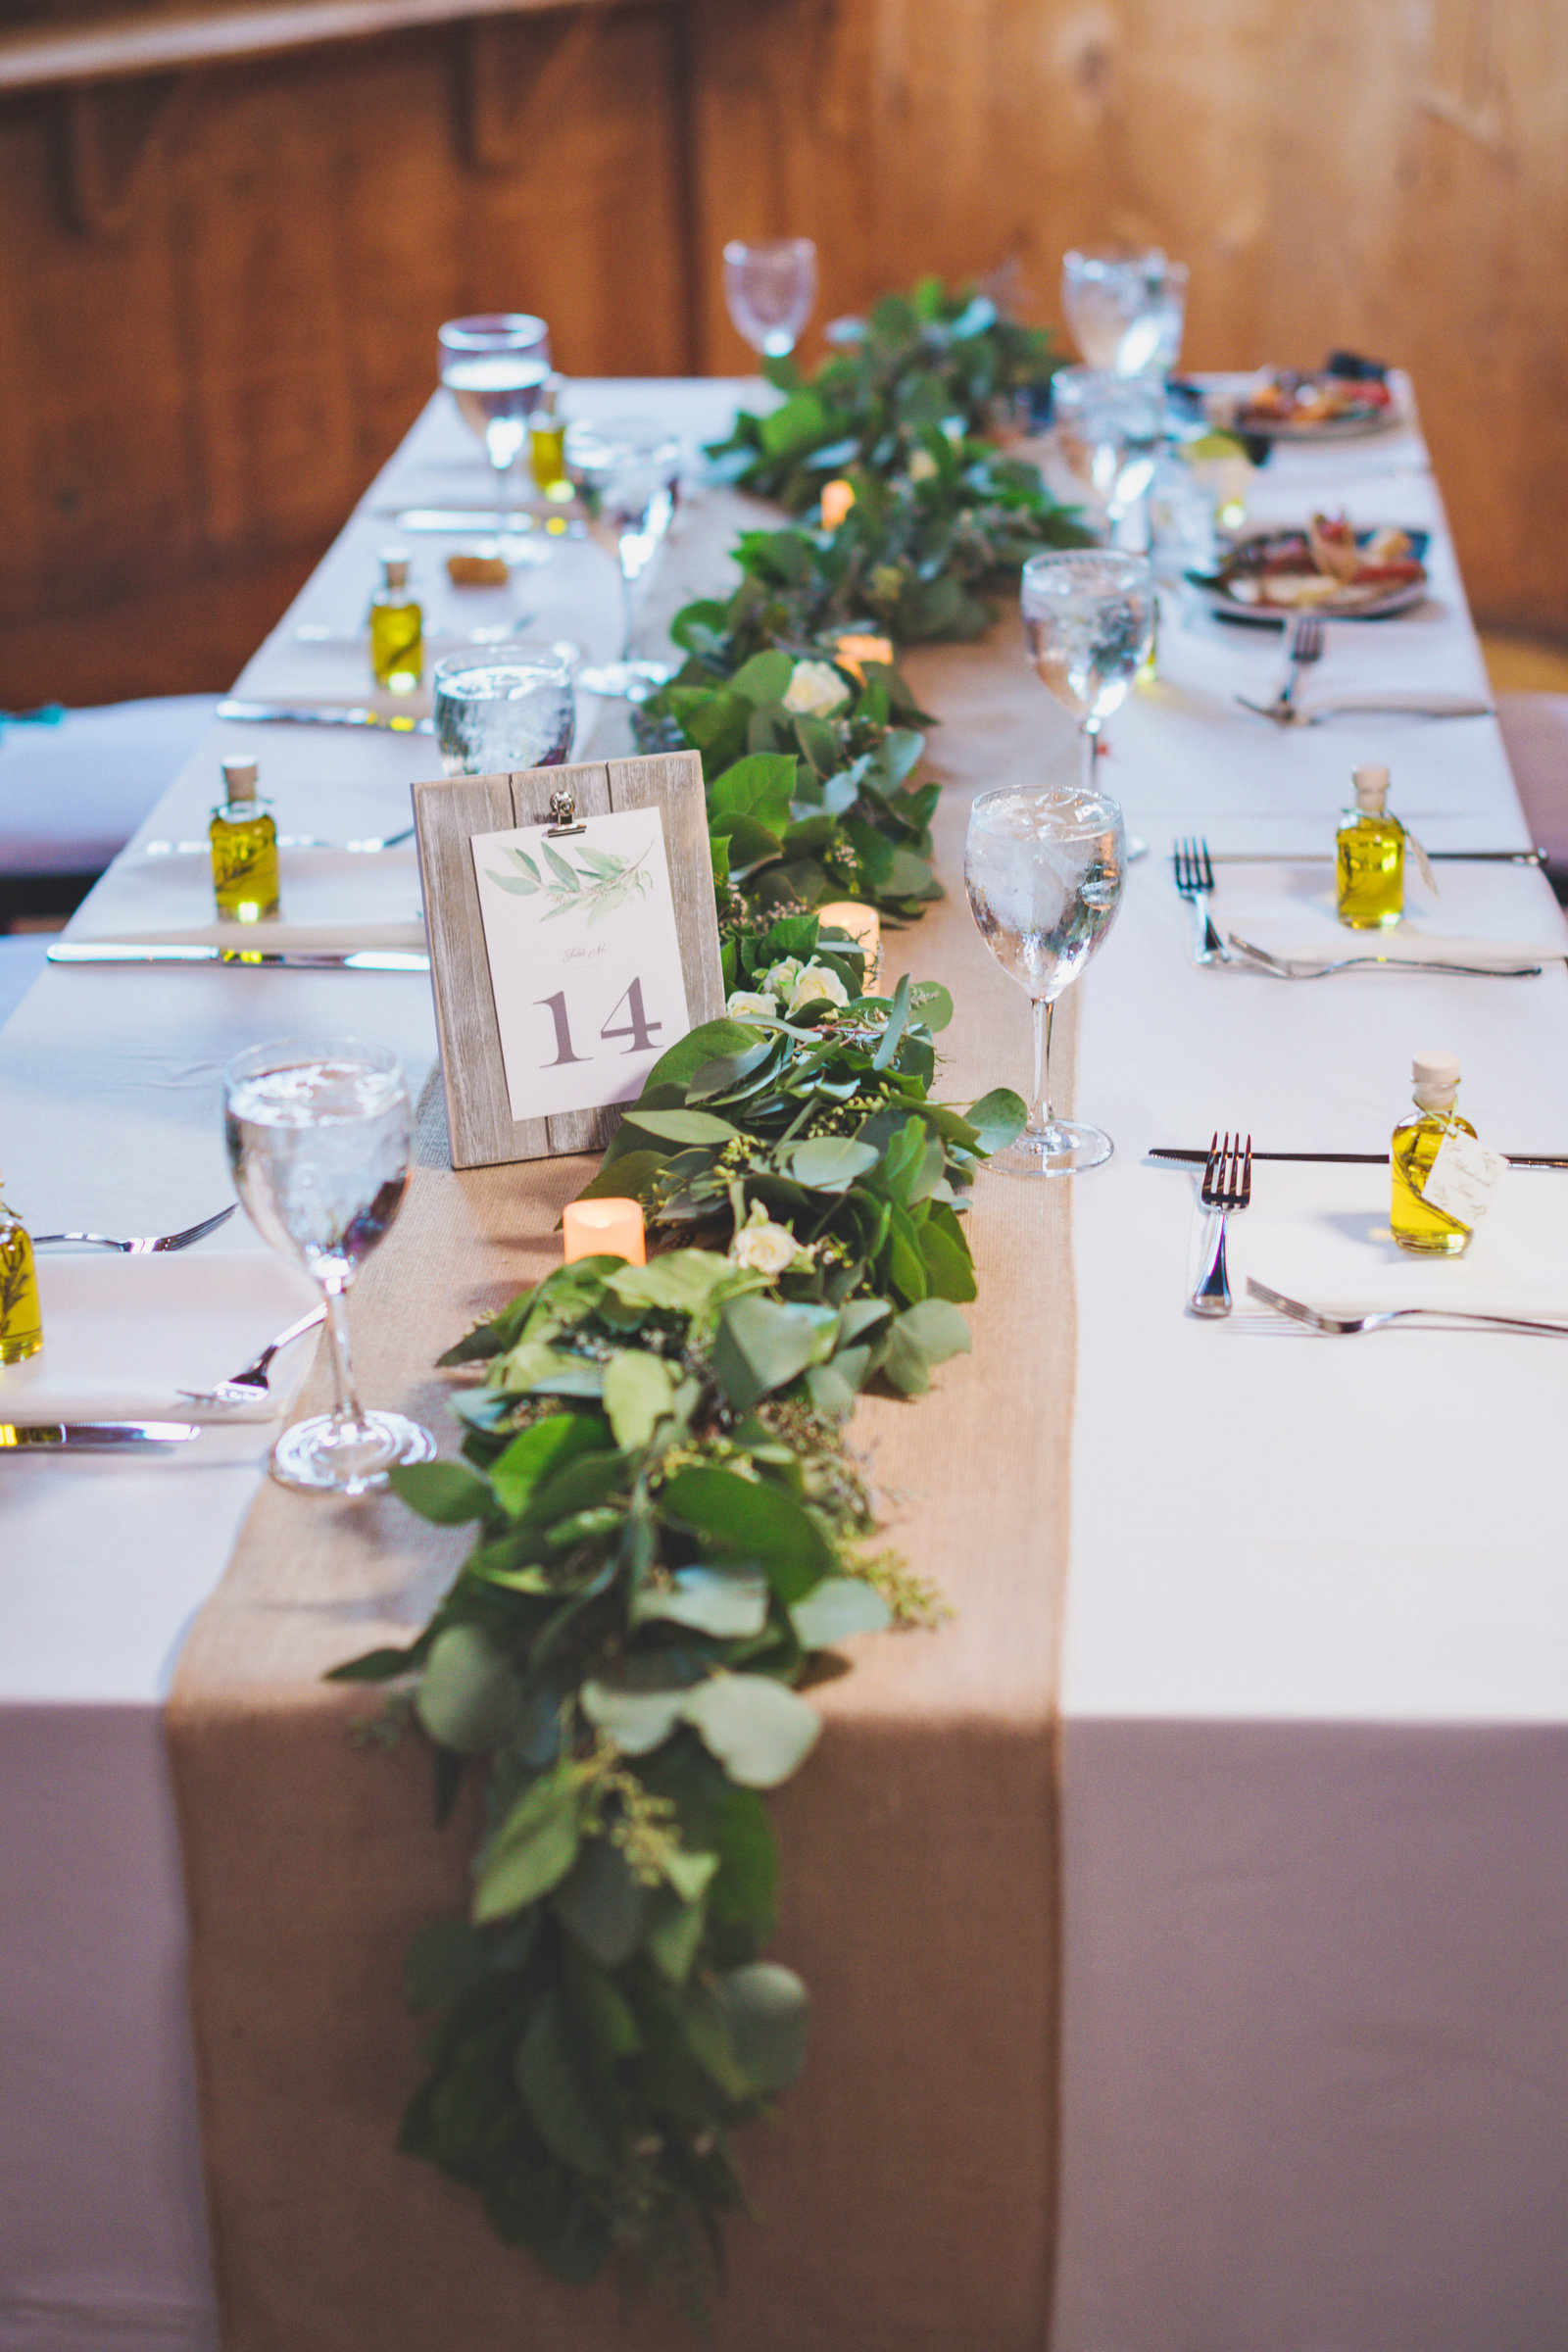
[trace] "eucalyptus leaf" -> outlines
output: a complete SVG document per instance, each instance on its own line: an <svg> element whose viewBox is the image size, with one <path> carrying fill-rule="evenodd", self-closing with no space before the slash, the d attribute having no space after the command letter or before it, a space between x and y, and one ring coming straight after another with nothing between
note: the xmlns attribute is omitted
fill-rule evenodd
<svg viewBox="0 0 1568 2352"><path fill-rule="evenodd" d="M998 1152L1022 1133L1027 1121L1027 1107L1017 1093L1007 1089L996 1089L971 1105L965 1115L979 1136L981 1149L987 1153Z"/></svg>
<svg viewBox="0 0 1568 2352"><path fill-rule="evenodd" d="M514 2067L517 2085L530 2118L546 2143L563 2162L597 2179L608 2176L613 2167L614 2151L611 2135L578 2064L564 2009L555 1992L547 1992L540 2000L516 2053Z"/></svg>
<svg viewBox="0 0 1568 2352"><path fill-rule="evenodd" d="M792 1776L819 1738L822 1724L812 1708L781 1683L765 1675L718 1673L684 1695L680 1711L734 1781L744 1788L774 1788Z"/></svg>
<svg viewBox="0 0 1568 2352"><path fill-rule="evenodd" d="M620 1848L605 1836L585 1839L572 1872L558 1887L552 1899L554 1908L596 1962L606 1968L619 1967L629 1958L641 1939L649 1902L649 1889L634 1876Z"/></svg>
<svg viewBox="0 0 1568 2352"><path fill-rule="evenodd" d="M481 1519L494 1512L497 1499L490 1483L456 1461L395 1465L388 1475L388 1482L402 1500L422 1517L436 1524L451 1525Z"/></svg>
<svg viewBox="0 0 1568 2352"><path fill-rule="evenodd" d="M875 1147L851 1137L824 1137L801 1142L785 1147L779 1157L793 1179L812 1191L840 1193L875 1166L879 1155Z"/></svg>
<svg viewBox="0 0 1568 2352"><path fill-rule="evenodd" d="M617 1446L633 1451L647 1446L660 1420L669 1414L676 1377L662 1359L641 1349L627 1348L618 1350L604 1370L603 1402Z"/></svg>
<svg viewBox="0 0 1568 2352"><path fill-rule="evenodd" d="M443 1629L432 1643L415 1704L421 1726L436 1743L466 1756L489 1752L506 1740L518 1720L521 1692L514 1669L478 1626L461 1622Z"/></svg>
<svg viewBox="0 0 1568 2352"><path fill-rule="evenodd" d="M737 1132L733 1124L710 1112L697 1109L640 1110L634 1106L625 1113L626 1122L641 1131L679 1145L723 1144L733 1140Z"/></svg>
<svg viewBox="0 0 1568 2352"><path fill-rule="evenodd" d="M594 1726L605 1733L624 1754L639 1755L651 1752L667 1739L679 1720L686 1691L679 1686L663 1689L632 1689L593 1677L582 1685L580 1699L584 1713Z"/></svg>
<svg viewBox="0 0 1568 2352"><path fill-rule="evenodd" d="M761 1563L775 1595L788 1606L837 1567L835 1556L820 1529L801 1505L775 1488L717 1467L696 1465L681 1468L662 1489L661 1500L666 1515L693 1528L710 1544L740 1559Z"/></svg>
<svg viewBox="0 0 1568 2352"><path fill-rule="evenodd" d="M637 1594L632 1611L634 1622L661 1619L680 1624L723 1640L748 1639L760 1633L766 1622L770 1589L760 1571L746 1567L724 1568L694 1566L675 1571L668 1588L646 1587Z"/></svg>
<svg viewBox="0 0 1568 2352"><path fill-rule="evenodd" d="M726 1971L715 1980L714 1989L727 2023L732 2052L738 2069L756 2090L769 2093L783 2090L797 2080L805 2063L809 2005L805 1984L794 1972L774 1963L758 1961Z"/></svg>
<svg viewBox="0 0 1568 2352"><path fill-rule="evenodd" d="M477 1875L473 1919L479 1924L507 1917L549 1891L564 1879L576 1859L580 1838L583 1798L580 1775L569 1763L564 1763L534 1779L500 1824L484 1852Z"/></svg>
<svg viewBox="0 0 1568 2352"><path fill-rule="evenodd" d="M804 1649L820 1648L857 1635L885 1630L892 1622L891 1612L881 1594L859 1578L835 1577L826 1579L790 1609L792 1623Z"/></svg>

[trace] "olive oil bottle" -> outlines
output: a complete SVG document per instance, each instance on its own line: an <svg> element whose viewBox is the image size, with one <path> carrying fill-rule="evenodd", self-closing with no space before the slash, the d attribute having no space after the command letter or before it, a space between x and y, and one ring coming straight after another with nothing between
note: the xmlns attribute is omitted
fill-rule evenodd
<svg viewBox="0 0 1568 2352"><path fill-rule="evenodd" d="M1459 1072L1457 1056L1430 1051L1415 1056L1412 1065L1416 1115L1395 1127L1391 1144L1392 1200L1391 1222L1395 1239L1400 1248L1415 1254L1461 1255L1469 1245L1473 1228L1424 1199L1425 1187L1442 1145L1452 1134L1476 1138L1476 1129L1455 1110Z"/></svg>
<svg viewBox="0 0 1568 2352"><path fill-rule="evenodd" d="M16 1364L35 1354L43 1346L43 1333L32 1245L28 1233L0 1197L0 1364Z"/></svg>
<svg viewBox="0 0 1568 2352"><path fill-rule="evenodd" d="M225 803L214 810L210 827L214 882L220 916L248 924L279 913L279 874L275 821L257 797L258 769L255 760L232 759L222 761Z"/></svg>
<svg viewBox="0 0 1568 2352"><path fill-rule="evenodd" d="M423 662L422 607L410 595L408 583L409 559L400 553L389 553L382 558L382 582L371 602L369 623L371 668L377 683L394 694L414 693L421 681Z"/></svg>
<svg viewBox="0 0 1568 2352"><path fill-rule="evenodd" d="M1337 830L1337 909L1340 922L1354 929L1391 928L1399 922L1403 914L1405 829L1386 808L1390 771L1383 765L1362 765L1353 770L1354 808L1346 811Z"/></svg>
<svg viewBox="0 0 1568 2352"><path fill-rule="evenodd" d="M529 420L529 451L531 471L538 492L553 502L568 501L572 494L564 464L565 419L560 415L558 403L564 379L554 374L547 378Z"/></svg>

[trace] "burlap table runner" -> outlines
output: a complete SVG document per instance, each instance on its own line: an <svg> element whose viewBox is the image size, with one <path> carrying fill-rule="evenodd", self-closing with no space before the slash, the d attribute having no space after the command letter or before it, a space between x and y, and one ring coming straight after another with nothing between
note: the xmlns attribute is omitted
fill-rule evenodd
<svg viewBox="0 0 1568 2352"><path fill-rule="evenodd" d="M943 1628L856 1642L854 1673L815 1690L827 1735L773 1808L782 1845L783 1915L776 1955L803 1971L815 2005L806 2079L741 2145L760 2226L735 2222L716 2335L725 2352L1041 2352L1048 2339L1054 2196L1058 1889L1054 1747L1075 1353L1069 1186L981 1177L970 1225L980 1281L972 1355L945 1365L925 1399L861 1403L853 1431L888 1499L887 1538L956 1607ZM427 1757L414 1738L390 1755L350 1736L374 1699L319 1680L328 1667L419 1625L467 1538L426 1527L387 1499L337 1505L265 1487L184 1652L168 1715L191 1909L193 2005L223 2352L669 2352L694 2340L662 2299L560 2288L491 2235L475 2198L393 2150L400 2109L417 2077L419 2029L400 2004L402 1954L413 1931L466 1900L472 1822L431 1828ZM446 1428L435 1356L474 1319L559 1261L554 1221L592 1164L578 1159L455 1176L427 1125L407 1208L359 1288L353 1313L365 1393ZM932 763L948 784L937 822L938 867L953 896L890 947L889 969L944 980L956 1002L938 1091L958 1104L1028 1075L1028 1007L982 947L961 893L962 844L972 790L1042 772L1046 698L1009 641L929 654L911 665L916 689L942 718ZM1071 1094L1072 997L1058 1025L1065 1107Z"/></svg>

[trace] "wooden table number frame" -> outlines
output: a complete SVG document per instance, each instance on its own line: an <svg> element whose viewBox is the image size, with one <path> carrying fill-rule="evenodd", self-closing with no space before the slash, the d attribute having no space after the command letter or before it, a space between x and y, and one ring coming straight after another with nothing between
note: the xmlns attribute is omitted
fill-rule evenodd
<svg viewBox="0 0 1568 2352"><path fill-rule="evenodd" d="M620 1122L614 1106L519 1121L513 1119L470 843L473 836L551 821L551 795L570 789L578 818L661 806L689 1014L693 1027L722 1014L724 999L702 767L698 753L688 752L416 783L413 794L453 1162L457 1169L603 1150Z"/></svg>

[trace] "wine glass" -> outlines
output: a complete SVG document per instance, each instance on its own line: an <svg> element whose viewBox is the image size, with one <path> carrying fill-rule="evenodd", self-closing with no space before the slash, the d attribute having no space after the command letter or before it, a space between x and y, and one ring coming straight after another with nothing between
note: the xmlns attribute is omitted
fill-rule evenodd
<svg viewBox="0 0 1568 2352"><path fill-rule="evenodd" d="M447 775L504 773L564 762L569 756L575 728L575 700L570 668L563 654L548 646L515 642L487 647L482 654L452 656L439 661L433 670L433 716L444 771Z"/></svg>
<svg viewBox="0 0 1568 2352"><path fill-rule="evenodd" d="M814 306L816 291L816 246L808 237L757 241L731 240L723 248L725 300L735 330L761 356L780 358L789 356Z"/></svg>
<svg viewBox="0 0 1568 2352"><path fill-rule="evenodd" d="M682 458L680 439L658 420L634 417L570 423L565 434L564 458L568 475L588 512L590 531L616 560L622 586L622 650L618 661L580 669L577 679L586 691L635 701L644 700L669 678L668 664L633 660L634 586L648 568L673 520Z"/></svg>
<svg viewBox="0 0 1568 2352"><path fill-rule="evenodd" d="M1164 376L1175 367L1181 347L1189 272L1186 266L1169 260L1156 249L1134 255L1072 251L1064 256L1062 289L1063 312L1081 355L1090 368L1126 376Z"/></svg>
<svg viewBox="0 0 1568 2352"><path fill-rule="evenodd" d="M1051 1108L1050 1052L1054 1002L1092 958L1115 917L1124 882L1127 847L1118 803L1090 787L1055 785L1030 788L1004 787L983 793L972 805L965 851L965 882L972 912L990 953L1032 1001L1034 1035L1034 1085L1026 1130L987 1163L1008 1173L1054 1176L1097 1165L1110 1157L1113 1143L1099 1128L1056 1118Z"/></svg>
<svg viewBox="0 0 1568 2352"><path fill-rule="evenodd" d="M1123 702L1133 679L1152 647L1155 608L1152 570L1146 558L1107 550L1038 554L1023 565L1020 596L1025 634L1036 670L1051 692L1079 721L1082 743L1082 789L1093 793L1099 736L1104 720Z"/></svg>
<svg viewBox="0 0 1568 2352"><path fill-rule="evenodd" d="M1152 377L1128 377L1091 368L1058 369L1052 380L1053 409L1059 446L1075 477L1103 504L1113 543L1129 515L1134 515L1138 535L1147 545L1148 517L1145 509L1166 428L1163 383Z"/></svg>
<svg viewBox="0 0 1568 2352"><path fill-rule="evenodd" d="M531 315L498 314L467 317L448 321L439 328L441 382L452 392L465 421L482 443L496 478L498 535L505 540L513 527L508 501L513 469L528 442L529 420L552 371L547 322ZM525 560L536 564L548 561L549 550L530 546ZM518 517L520 528L531 529L531 517Z"/></svg>
<svg viewBox="0 0 1568 2352"><path fill-rule="evenodd" d="M412 1135L412 1106L399 1062L387 1049L349 1037L288 1039L251 1049L231 1061L224 1076L225 1137L235 1187L256 1228L274 1250L309 1273L325 1294L336 1396L331 1412L298 1422L282 1434L272 1453L272 1474L284 1485L304 1491L356 1494L384 1484L391 1465L428 1459L436 1449L430 1432L397 1413L366 1410L355 1392L345 1297L362 1260L378 1243L397 1216L407 1183Z"/></svg>

